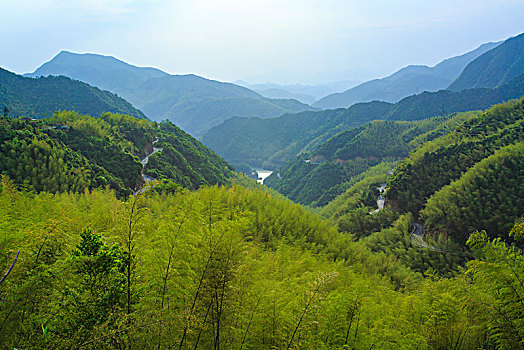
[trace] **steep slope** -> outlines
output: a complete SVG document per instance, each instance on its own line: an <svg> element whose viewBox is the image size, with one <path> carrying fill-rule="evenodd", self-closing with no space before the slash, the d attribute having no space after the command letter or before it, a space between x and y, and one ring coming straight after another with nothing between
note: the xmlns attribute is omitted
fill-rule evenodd
<svg viewBox="0 0 524 350"><path fill-rule="evenodd" d="M272 119L244 118L233 118L208 131L203 138L203 142L227 160L237 163L246 163L252 166L273 169L284 164L299 153L312 150L330 137L347 129L357 127L373 120L417 120L447 114L488 108L497 103L520 97L524 94L524 74L497 89L471 89L458 92L445 91L427 92L406 98L394 104L383 102L373 102L356 104L347 109L330 110L286 115Z"/></svg>
<svg viewBox="0 0 524 350"><path fill-rule="evenodd" d="M410 143L415 137L434 129L447 122L447 118L440 117L416 122L375 121L361 127L348 130L338 134L319 146L313 151L301 154L276 171L263 182L268 186L275 189L289 198L299 203L314 206L323 206L346 190L349 180L370 168L384 161L395 161L406 156L411 148Z"/></svg>
<svg viewBox="0 0 524 350"><path fill-rule="evenodd" d="M435 232L444 232L455 240L463 244L466 242L471 232L478 230L485 230L495 237L502 237L506 240L510 239L507 235L516 220L523 214L524 206L524 141L503 148L477 163L466 171L459 179L442 188L428 199L425 207L421 212L421 218L424 222L427 230Z"/></svg>
<svg viewBox="0 0 524 350"><path fill-rule="evenodd" d="M413 140L409 142L410 154L396 166L391 162L382 162L360 174L345 179L344 188L348 189L317 212L329 219L343 232L351 233L374 250L381 251L390 244L391 253L411 267L423 272L430 267L439 271L454 269L454 263L462 264L469 254L463 250L469 236L477 230L485 230L488 237L501 237L504 241L522 244L508 233L513 225L524 213L523 159L524 149L524 98L495 106L485 112L467 112L439 119L444 121L434 129L413 138L413 129L404 135ZM355 142L364 129L360 128L336 136L314 152L309 165L314 171L322 170L321 165L312 163L324 155L324 163L342 155L358 154L367 146L374 146L373 143ZM404 237L395 233L402 218L409 218L410 224L404 228L412 236ZM298 179L291 179L296 173L284 173L289 178L291 186L301 187L300 176L309 176L297 166ZM424 248L426 257L414 256L410 249L416 246ZM387 198L383 209L370 213L377 205L379 197ZM319 186L324 186L332 180L331 174L324 172L327 176ZM373 154L381 151L381 147L371 147L366 153ZM322 197L332 191L324 189ZM306 187L301 190L307 193L310 188ZM379 188L385 188L385 192L379 193ZM381 146L381 141L377 140L376 145Z"/></svg>
<svg viewBox="0 0 524 350"><path fill-rule="evenodd" d="M288 112L298 112L313 109L307 105L294 100L283 100L266 98L251 90L231 83L225 83L207 79L194 75L170 75L157 69L135 67L112 57L93 54L77 54L63 51L28 76L64 75L111 91L123 97L142 110L153 120L158 121L167 119L177 124L193 135L199 135L213 126L232 116L254 116L263 118L276 117Z"/></svg>
<svg viewBox="0 0 524 350"><path fill-rule="evenodd" d="M139 118L145 118L144 114L135 108L127 101L107 91L103 91L88 84L65 77L50 77L34 79L21 76L0 68L0 106L7 106L12 116L26 116L34 118L51 117L56 110L73 109L84 114L99 116L104 112L114 112L126 114Z"/></svg>
<svg viewBox="0 0 524 350"><path fill-rule="evenodd" d="M158 69L147 67L138 67L128 64L113 57L94 54L77 54L65 51L62 51L50 61L45 63L41 66L33 73L25 75L34 77L41 76L58 75L62 75L85 82L105 90L113 91L122 89L127 86L137 85L149 78L169 76L168 74Z"/></svg>
<svg viewBox="0 0 524 350"><path fill-rule="evenodd" d="M457 91L473 88L482 88L480 87L493 88L498 87L510 81L519 75L524 74L524 33L515 37L508 39L497 47L485 53L469 63L460 75L447 89Z"/></svg>
<svg viewBox="0 0 524 350"><path fill-rule="evenodd" d="M499 45L499 43L487 43L482 45L477 49L462 55L445 60L433 67L414 65L403 68L388 77L374 80L366 82L343 92L329 95L314 103L313 106L325 109L330 108L346 108L358 102L366 102L376 100L388 102L396 102L407 96L415 94L425 91L434 91L445 89L461 72L467 64L487 51Z"/></svg>
<svg viewBox="0 0 524 350"><path fill-rule="evenodd" d="M62 139L63 131L57 131L42 122L30 122L23 120L1 118L0 123L0 174L9 176L14 183L37 192L77 192L81 193L88 189L108 186L115 191L118 196L128 195L135 186L141 169L141 165L136 157L127 152L122 152L121 148L114 143L104 142L98 142L98 160L91 156L91 152L81 153L75 146L79 139L75 138L75 144L69 144ZM119 177L104 167L104 162L113 159L118 162L118 168L113 170L125 172L126 177ZM92 147L82 146L87 150L92 151ZM74 130L76 136L81 132ZM131 187L127 180L131 179Z"/></svg>
<svg viewBox="0 0 524 350"><path fill-rule="evenodd" d="M180 187L195 189L204 185L227 184L233 174L232 169L227 163L196 140L169 122L156 123L119 114L105 113L98 119L73 112L62 111L55 113L54 117L38 121L2 119L2 135L8 135L0 139L1 158L0 173L7 175L19 184L25 184L38 191L61 192L71 190L81 192L85 189L109 186L116 191L118 196L127 196L143 185L142 174L161 180L168 180ZM146 155L151 155L145 165L140 162ZM153 141L157 151L153 155ZM64 175L54 173L63 171Z"/></svg>
<svg viewBox="0 0 524 350"><path fill-rule="evenodd" d="M395 169L392 180L388 183L387 202L394 208L403 212L411 212L416 218L425 206L434 208L422 212L429 223L439 221L431 218L436 217L437 208L442 206L442 201L438 199L440 195L431 202L426 200L453 181L457 181L462 177L468 182L477 175L465 175L467 171L483 160L491 156L500 149L513 144L522 143L524 139L524 99L495 106L487 111L463 123L459 123L448 135L441 136L423 144L413 152ZM475 212L474 207L489 201L488 197L498 192L492 187L490 195L480 202L476 200L461 203L463 213L459 215L457 211L449 212L450 220L455 220L454 224L444 225L440 219L441 224L450 229L451 225L456 225L456 215L467 217L467 213ZM463 224L461 229L453 229L454 234L460 235L461 241L469 232ZM522 181L519 186L509 186L508 190L517 194L522 191ZM484 183L483 188L491 188L492 184ZM512 197L501 193L495 197ZM437 229L436 224L430 224L433 229ZM498 229L493 231L497 233L504 231Z"/></svg>

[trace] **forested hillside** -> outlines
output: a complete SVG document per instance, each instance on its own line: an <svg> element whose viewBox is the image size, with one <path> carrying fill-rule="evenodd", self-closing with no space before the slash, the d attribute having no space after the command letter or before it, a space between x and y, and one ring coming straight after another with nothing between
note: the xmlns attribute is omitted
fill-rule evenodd
<svg viewBox="0 0 524 350"><path fill-rule="evenodd" d="M508 39L498 46L482 55L468 64L460 75L447 89L457 91L474 88L493 88L501 86L518 76L524 73L524 33L515 37Z"/></svg>
<svg viewBox="0 0 524 350"><path fill-rule="evenodd" d="M524 270L523 252L477 232L468 241L478 257L454 277L441 278L429 271L425 278L370 241L353 242L351 235L339 233L325 221L286 200L274 197L261 190L249 190L239 186L202 188L198 191L164 195L149 192L122 202L109 191L97 190L74 194L29 194L18 190L4 175L0 183L0 264L5 270L17 255L16 263L0 284L0 342L5 348L162 349L201 349L218 348L273 349L371 348L434 349L520 348L524 343L520 297L512 291L521 289L518 277ZM407 236L407 222L402 220L379 234ZM522 223L517 223L512 234L515 239L522 237ZM409 251L413 258L424 253L424 249L412 247Z"/></svg>
<svg viewBox="0 0 524 350"><path fill-rule="evenodd" d="M470 232L475 229L489 229L493 235L502 235L506 233L507 225L522 214L523 206L522 152L524 111L524 98L508 103L495 106L488 111L458 125L449 134L438 137L423 144L397 166L392 179L388 183L387 199L392 207L403 212L409 212L425 221L430 231L444 232L463 244Z"/></svg>
<svg viewBox="0 0 524 350"><path fill-rule="evenodd" d="M132 66L113 57L93 54L79 54L63 51L28 76L64 75L116 93L123 97L145 113L151 119L159 122L167 119L192 135L198 136L228 118L235 116L269 118L292 112L299 112L314 109L295 100L266 98L251 90L238 85L211 80L195 75L171 75L157 69Z"/></svg>
<svg viewBox="0 0 524 350"><path fill-rule="evenodd" d="M442 188L429 198L425 207L421 212L421 218L424 222L427 230L444 232L458 242L465 243L469 237L469 233L483 228L493 237L501 237L509 241L508 233L512 226L512 222L521 215L524 208L524 142L520 142L496 151L495 153L479 162L469 169L457 180Z"/></svg>
<svg viewBox="0 0 524 350"><path fill-rule="evenodd" d="M98 116L105 112L128 114L138 118L145 118L144 114L129 103L116 95L81 82L65 77L51 77L34 79L21 76L0 68L0 105L3 111L6 106L11 116L30 116L34 118L51 117L56 110L74 110L80 113L94 116Z"/></svg>
<svg viewBox="0 0 524 350"><path fill-rule="evenodd" d="M316 211L337 226L339 231L351 234L372 251L384 253L416 271L425 272L429 269L445 276L455 276L461 265L473 258L472 251L467 248L468 238L472 232L485 230L487 237L497 237L522 247L522 242L508 234L512 225L524 212L523 159L523 99L493 107L485 113L477 112L459 114L448 119L433 130L413 138L409 145L414 150L398 165L385 161L346 181L346 191Z"/></svg>
<svg viewBox="0 0 524 350"><path fill-rule="evenodd" d="M202 139L203 143L232 163L246 163L252 166L274 169L283 165L302 152L311 151L331 137L345 130L357 127L375 120L417 120L459 112L486 109L497 103L520 97L524 94L524 73L503 86L495 89L473 89L456 92L448 91L428 92L408 97L394 104L382 102L373 102L356 104L347 109L330 110L286 115L272 119L244 118L232 118L207 132Z"/></svg>
<svg viewBox="0 0 524 350"><path fill-rule="evenodd" d="M86 189L108 186L116 191L118 196L127 196L143 184L142 173L158 179L164 179L186 188L195 189L203 185L228 183L233 169L223 160L196 140L169 122L164 122L159 124L121 114L105 113L99 118L82 115L75 112L56 112L53 117L40 121L36 121L4 118L0 122L2 133L0 137L1 156L3 160L0 164L0 173L7 175L16 183L39 192L81 192ZM163 150L150 156L149 162L144 166L138 161L153 152L153 143Z"/></svg>
<svg viewBox="0 0 524 350"><path fill-rule="evenodd" d="M394 161L406 157L413 147L410 142L424 133L433 132L437 129L441 131L444 125L451 125L457 121L463 119L462 115L456 116L431 118L423 121L411 122L375 121L358 128L348 130L333 137L312 151L301 154L284 166L276 170L264 183L268 186L275 189L289 198L299 203L312 206L323 206L348 189L351 179L383 161Z"/></svg>
<svg viewBox="0 0 524 350"><path fill-rule="evenodd" d="M294 100L271 100L243 87L190 75L173 76L153 68L137 68L111 57L62 53L36 71L36 75L64 73L120 93L158 120L153 122L118 96L65 77L25 78L0 69L0 106L7 105L0 121L0 349L226 350L230 349L359 350L386 349L440 350L448 349L489 350L524 349L524 72L520 72L519 36L476 58L459 79L480 75L467 90L426 92L393 103L374 101L336 110L316 111ZM442 84L484 49L444 62L432 68L409 67L388 80L384 93L404 94L417 83ZM223 121L204 136L204 141L253 177L259 167L276 169L263 185L234 170L230 164L180 128L198 134ZM288 111L304 111L268 119Z"/></svg>
<svg viewBox="0 0 524 350"><path fill-rule="evenodd" d="M355 174L344 183L344 192L319 211L320 216L241 175L234 178L228 164L168 121L160 124L119 114L105 113L98 119L73 112L56 112L53 118L41 121L1 118L0 235L0 267L7 272L0 281L0 346L4 348L157 349L345 349L393 348L410 349L518 349L524 345L520 274L524 274L522 201L523 125L524 99L496 106L483 113L464 113L418 121L377 121L339 134L319 146L304 165L339 164ZM438 185L421 213L399 212L391 196L409 176L418 175L419 163L443 169L450 186ZM171 180L131 194L133 181L142 173ZM373 212L382 183L388 183L386 208ZM456 160L440 150L471 144ZM419 198L423 185L412 179L413 184L405 198ZM427 171L424 181L431 187L442 173ZM390 176L389 172L411 148L411 153ZM423 218L426 235L416 233L416 229ZM150 155L144 168L138 160ZM453 166L472 163L460 171ZM429 165L430 153L437 165Z"/></svg>
<svg viewBox="0 0 524 350"><path fill-rule="evenodd" d="M54 193L71 191L80 193L89 188L104 187L108 185L120 195L131 192L125 186L122 179L116 177L104 168L94 163L42 129L41 124L35 124L20 120L11 120L1 119L0 124L0 173L8 176L16 183L26 188L32 189L38 192L43 191ZM126 157L130 169L125 168L126 163L121 164L123 170L127 170L129 175L135 179L135 184L140 172L140 163L133 156Z"/></svg>

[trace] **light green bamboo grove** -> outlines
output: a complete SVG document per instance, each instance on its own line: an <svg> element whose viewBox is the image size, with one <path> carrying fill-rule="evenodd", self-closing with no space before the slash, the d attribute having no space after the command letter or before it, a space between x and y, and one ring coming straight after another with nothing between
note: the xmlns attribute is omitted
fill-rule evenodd
<svg viewBox="0 0 524 350"><path fill-rule="evenodd" d="M10 266L18 250L21 254L11 273L0 286L0 349L389 349L444 349L517 348L523 346L523 289L524 264L522 252L499 241L489 241L481 232L469 240L480 256L453 278L441 278L429 273L425 276L411 270L391 254L371 251L364 243L354 241L351 235L340 233L326 221L287 200L260 190L234 185L230 187L205 187L197 191L183 191L168 195L149 192L122 202L109 190L97 190L76 194L25 193L17 190L7 177L2 177L0 197L0 266L3 274ZM402 233L403 223L392 227Z"/></svg>

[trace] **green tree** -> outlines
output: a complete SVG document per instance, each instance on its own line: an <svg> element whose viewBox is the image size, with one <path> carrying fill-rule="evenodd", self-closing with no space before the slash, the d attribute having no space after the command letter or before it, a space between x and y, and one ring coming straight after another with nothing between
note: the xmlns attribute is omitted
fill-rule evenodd
<svg viewBox="0 0 524 350"><path fill-rule="evenodd" d="M72 320L68 320L67 324L63 324L65 329L69 328L70 337L77 342L77 346L88 341L94 336L93 331L96 327L100 327L112 319L123 313L126 305L125 292L126 281L125 276L125 263L126 257L122 249L115 245L109 246L104 241L101 235L94 232L91 228L87 228L80 234L81 240L72 254L71 259L72 272L78 284L71 285L70 289L66 289L67 294L72 293L72 303L68 308L67 314L72 316ZM108 329L116 328L116 324Z"/></svg>
<svg viewBox="0 0 524 350"><path fill-rule="evenodd" d="M471 235L467 242L479 258L469 262L467 273L473 283L471 287L471 303L479 305L488 314L487 323L489 334L497 349L515 349L524 348L524 258L522 250L513 246L509 246L499 238L490 240L485 231L477 232ZM516 234L519 229L519 223L517 223L512 234Z"/></svg>

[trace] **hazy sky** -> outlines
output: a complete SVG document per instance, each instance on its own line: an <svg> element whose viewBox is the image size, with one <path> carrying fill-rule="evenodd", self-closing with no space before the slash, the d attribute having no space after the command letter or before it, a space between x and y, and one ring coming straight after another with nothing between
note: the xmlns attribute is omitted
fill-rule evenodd
<svg viewBox="0 0 524 350"><path fill-rule="evenodd" d="M173 74L193 73L216 79L230 81L243 79L253 82L271 79L278 82L297 83L378 77L390 73L408 64L434 65L443 59L469 51L485 42L502 40L524 31L524 0L251 0L0 0L0 30L2 41L0 52L0 66L18 73L31 72L62 50L110 55L135 65L156 67Z"/></svg>

